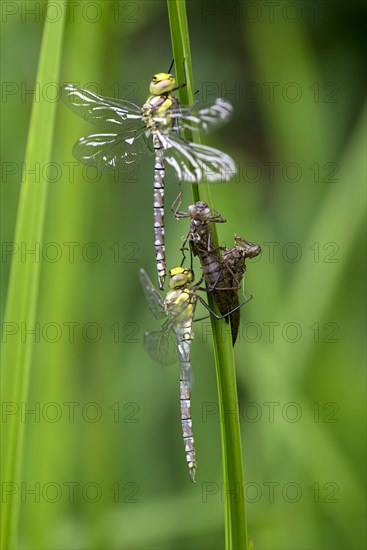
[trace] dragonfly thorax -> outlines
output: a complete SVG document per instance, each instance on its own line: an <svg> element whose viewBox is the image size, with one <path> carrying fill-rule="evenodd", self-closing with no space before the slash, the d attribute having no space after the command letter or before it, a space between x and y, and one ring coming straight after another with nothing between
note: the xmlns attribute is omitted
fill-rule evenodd
<svg viewBox="0 0 367 550"><path fill-rule="evenodd" d="M142 108L142 113L145 124L149 128L153 126L159 126L160 130L171 125L171 118L169 115L169 111L175 103L175 99L168 94L163 94L161 95L153 95L149 97L145 103Z"/></svg>
<svg viewBox="0 0 367 550"><path fill-rule="evenodd" d="M180 288L168 292L164 301L164 305L168 316L174 326L175 333L180 332L181 336L183 336L188 332L190 335L190 339L192 339L192 335L190 334L194 312L195 311L196 299L195 293L189 288Z"/></svg>
<svg viewBox="0 0 367 550"><path fill-rule="evenodd" d="M184 331L184 332L191 328L196 302L196 295L194 291L190 286L194 278L194 274L190 269L179 266L178 267L172 268L169 273L170 277L170 289L164 301L165 309L173 324L176 326L175 332L179 324Z"/></svg>

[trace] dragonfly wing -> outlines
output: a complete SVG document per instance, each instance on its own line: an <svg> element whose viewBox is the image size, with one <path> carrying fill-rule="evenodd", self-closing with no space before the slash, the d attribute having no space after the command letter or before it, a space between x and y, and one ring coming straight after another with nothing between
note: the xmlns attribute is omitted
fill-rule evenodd
<svg viewBox="0 0 367 550"><path fill-rule="evenodd" d="M212 129L220 126L229 120L233 112L233 107L231 103L224 99L218 98L211 102L203 103L187 108L175 108L170 111L170 115L173 120L174 126L180 129L186 128L192 130L197 128L206 132Z"/></svg>
<svg viewBox="0 0 367 550"><path fill-rule="evenodd" d="M172 135L163 134L157 131L157 134L165 150L165 160L174 170L179 180L191 183L212 182L225 182L230 180L237 172L236 164L231 157L224 153L211 147L199 144L186 142L178 134Z"/></svg>
<svg viewBox="0 0 367 550"><path fill-rule="evenodd" d="M142 130L140 133L120 134L113 133L109 134L95 134L80 138L75 144L73 150L74 157L81 163L95 166L103 171L126 169L126 165L135 163L139 156L150 152L149 148L146 143L145 133Z"/></svg>
<svg viewBox="0 0 367 550"><path fill-rule="evenodd" d="M144 336L144 347L152 359L165 366L170 365L178 361L178 356L176 338L175 334L170 324L166 324L160 329L147 331Z"/></svg>
<svg viewBox="0 0 367 550"><path fill-rule="evenodd" d="M78 115L87 121L96 125L115 132L121 131L121 125L128 130L141 128L144 124L142 118L140 108L133 103L123 100L117 100L99 95L81 87L71 84L67 84L62 87L61 94L62 100Z"/></svg>
<svg viewBox="0 0 367 550"><path fill-rule="evenodd" d="M151 312L156 319L161 319L166 316L163 299L162 297L156 289L150 279L145 270L141 268L139 271L139 279L144 292L147 303Z"/></svg>

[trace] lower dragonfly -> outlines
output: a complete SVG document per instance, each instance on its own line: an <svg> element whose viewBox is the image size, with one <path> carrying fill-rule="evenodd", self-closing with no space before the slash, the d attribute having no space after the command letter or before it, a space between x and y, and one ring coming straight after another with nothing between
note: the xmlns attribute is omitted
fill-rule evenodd
<svg viewBox="0 0 367 550"><path fill-rule="evenodd" d="M100 96L89 90L73 84L63 85L61 98L75 113L91 123L103 128L107 133L94 134L80 138L73 148L73 154L79 162L95 166L101 170L120 170L139 161L144 154L155 154L154 175L154 238L159 286L163 290L166 273L164 230L164 180L166 163L171 166L179 181L194 184L205 182L229 181L238 172L235 163L227 154L208 146L186 141L182 135L183 131L201 130L206 131L227 121L233 110L231 103L219 98L201 105L196 103L189 107L181 107L178 98L171 94L185 86L186 82L177 86L175 79L170 72L154 74L149 87L150 95L142 108L129 101Z"/></svg>
<svg viewBox="0 0 367 550"><path fill-rule="evenodd" d="M185 245L188 239L193 256L198 256L201 264L203 273L207 287L207 291L211 292L221 314L227 316L226 321L231 320L232 343L235 344L238 333L240 317L240 305L237 292L243 280L246 268L245 259L257 256L261 250L260 246L235 235L235 246L231 249L213 246L210 223L222 223L226 221L218 212L211 213L209 206L204 201L198 201L194 205L190 205L187 213L174 210L175 216L179 218L190 218L190 230L183 244L182 249L184 258L182 264L185 260Z"/></svg>
<svg viewBox="0 0 367 550"><path fill-rule="evenodd" d="M139 274L140 281L149 307L151 312L156 319L166 319L161 328L147 331L144 336L144 342L145 348L151 357L163 365L169 365L174 363L178 360L180 367L180 395L182 432L186 457L191 481L195 482L196 465L196 456L192 426L191 411L192 372L190 358L191 343L194 338L193 325L195 310L198 300L218 319L223 318L213 312L202 298L197 294L197 290L205 290L200 287L201 280L195 285L193 270L179 266L170 270L170 289L164 300L155 288L144 269L140 269Z"/></svg>

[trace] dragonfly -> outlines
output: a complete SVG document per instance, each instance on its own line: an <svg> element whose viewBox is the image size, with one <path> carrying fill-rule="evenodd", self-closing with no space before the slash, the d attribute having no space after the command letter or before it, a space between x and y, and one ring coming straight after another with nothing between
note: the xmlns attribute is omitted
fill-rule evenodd
<svg viewBox="0 0 367 550"><path fill-rule="evenodd" d="M186 130L192 131L198 129L207 131L227 121L232 114L233 108L230 102L219 98L201 105L197 103L189 107L181 107L178 98L171 94L185 86L186 82L177 86L173 74L161 72L154 75L149 86L150 95L142 107L126 100L103 97L89 90L73 84L67 84L62 87L61 98L75 113L91 123L104 129L105 133L92 134L79 139L74 146L73 151L74 156L79 162L95 166L101 170L120 170L139 161L141 157L147 154L154 155L154 240L159 288L163 291L166 274L166 266L164 228L164 193L165 163L171 168L179 181L197 184L203 181L209 182L228 181L237 173L236 165L231 157L217 149L185 140L182 134Z"/></svg>
<svg viewBox="0 0 367 550"><path fill-rule="evenodd" d="M191 415L191 405L192 373L190 357L191 347L194 336L193 325L195 311L198 299L217 319L223 318L210 309L202 297L197 294L197 290L205 290L200 287L201 279L195 285L193 270L180 266L169 270L170 284L170 289L164 299L155 287L144 269L140 269L139 274L140 282L144 292L150 311L156 319L165 319L160 329L153 329L144 333L144 345L146 350L153 359L163 365L169 365L178 361L180 368L180 402L182 433L187 464L191 481L195 482L195 477L197 466Z"/></svg>
<svg viewBox="0 0 367 550"><path fill-rule="evenodd" d="M212 240L211 223L223 223L227 221L216 211L212 214L208 205L204 201L199 201L189 207L187 213L174 210L175 216L179 218L190 218L190 230L181 248L183 255L183 264L185 260L185 243L189 240L191 253L199 258L207 287L207 291L211 292L221 314L226 316L226 321L231 320L232 343L235 344L238 334L240 318L240 304L237 292L242 283L246 268L245 259L257 256L261 250L260 246L235 235L235 243L232 249L214 246Z"/></svg>

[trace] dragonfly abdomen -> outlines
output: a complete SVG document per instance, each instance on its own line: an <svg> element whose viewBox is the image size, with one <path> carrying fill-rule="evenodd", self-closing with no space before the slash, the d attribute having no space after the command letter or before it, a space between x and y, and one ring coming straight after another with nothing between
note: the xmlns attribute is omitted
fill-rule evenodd
<svg viewBox="0 0 367 550"><path fill-rule="evenodd" d="M191 410L191 394L190 387L187 380L185 380L182 374L180 376L180 398L181 416L182 432L186 459L189 469L190 479L195 483L196 459L195 446L192 427ZM187 371L181 368L181 373Z"/></svg>
<svg viewBox="0 0 367 550"><path fill-rule="evenodd" d="M153 144L155 152L154 194L154 240L159 286L161 290L164 288L164 283L166 275L165 246L164 231L164 176L165 172L164 167L164 159L163 150L160 142L156 135L153 135Z"/></svg>
<svg viewBox="0 0 367 550"><path fill-rule="evenodd" d="M194 291L187 285L192 278L188 279L188 274L192 277L192 272L181 267L169 270L171 278L170 285L172 289L167 295L164 301L164 306L168 316L171 321L175 334L180 368L180 408L182 431L186 460L189 469L190 479L195 482L196 458L191 416L191 391L192 379L190 359L191 344L194 336L192 327L197 298Z"/></svg>
<svg viewBox="0 0 367 550"><path fill-rule="evenodd" d="M180 397L181 417L182 433L184 444L185 454L191 481L195 482L196 461L196 457L191 415L191 374L190 353L193 336L192 325L193 309L189 293L186 297L185 292L181 294L181 299L187 302L186 315L184 314L175 329L180 367Z"/></svg>

